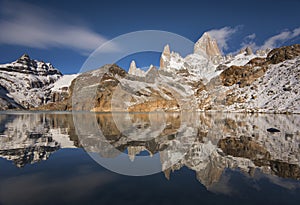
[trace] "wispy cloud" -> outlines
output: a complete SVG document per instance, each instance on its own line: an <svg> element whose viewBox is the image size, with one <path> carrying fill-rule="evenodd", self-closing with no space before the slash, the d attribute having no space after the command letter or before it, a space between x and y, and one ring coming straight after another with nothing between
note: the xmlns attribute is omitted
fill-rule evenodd
<svg viewBox="0 0 300 205"><path fill-rule="evenodd" d="M257 44L255 42L256 38L256 34L254 33L247 35L243 40L243 42L239 45L241 45L241 49L240 47L239 51L244 48L249 47L253 49L254 50L255 50L259 49L259 45L258 47Z"/></svg>
<svg viewBox="0 0 300 205"><path fill-rule="evenodd" d="M228 41L234 33L235 33L239 30L239 26L233 28L231 27L224 27L220 29L216 29L208 31L212 38L216 39L217 42L219 47L223 52L228 49Z"/></svg>
<svg viewBox="0 0 300 205"><path fill-rule="evenodd" d="M294 38L299 36L300 34L300 27L297 28L293 30L286 30L278 34L271 37L265 41L262 47L263 48L273 48L281 46L281 45L290 40Z"/></svg>
<svg viewBox="0 0 300 205"><path fill-rule="evenodd" d="M5 1L0 4L0 14L2 18L0 21L0 26L1 30L0 35L0 44L17 45L38 48L44 49L56 47L63 48L67 48L79 51L82 54L87 54L89 53L107 41L107 39L85 26L73 21L65 17L63 21L57 17L57 12L47 10L28 3ZM107 50L107 53L119 49L117 45L112 44Z"/></svg>

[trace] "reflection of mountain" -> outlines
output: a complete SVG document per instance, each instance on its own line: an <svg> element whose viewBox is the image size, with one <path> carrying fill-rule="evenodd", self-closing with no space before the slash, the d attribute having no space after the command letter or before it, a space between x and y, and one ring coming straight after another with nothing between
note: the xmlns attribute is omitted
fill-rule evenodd
<svg viewBox="0 0 300 205"><path fill-rule="evenodd" d="M169 178L171 170L177 170L184 166L196 171L198 180L208 188L218 182L224 170L228 168L233 169L239 169L251 175L256 168L267 174L276 175L280 177L300 179L300 152L299 148L300 142L300 137L298 129L300 121L299 116L275 115L266 115L258 116L238 114L231 114L223 115L219 114L209 115L201 115L199 116L202 120L198 127L198 134L200 134L198 140L193 143L190 150L187 154L184 159L170 167L166 167L165 172L166 177ZM266 129L273 126L278 127L282 132L273 134L268 133ZM168 161L168 157L165 161Z"/></svg>
<svg viewBox="0 0 300 205"><path fill-rule="evenodd" d="M39 114L13 114L9 115L0 115L0 127L1 131L0 142L0 156L9 160L12 160L18 167L22 167L27 164L39 162L39 161L48 159L51 153L61 148L68 147L74 147L74 143L70 140L69 135L72 129L74 130L71 125L70 120L73 120L71 115L40 114Z"/></svg>
<svg viewBox="0 0 300 205"><path fill-rule="evenodd" d="M195 171L198 180L210 190L220 182L225 169L239 169L253 177L256 169L270 176L274 175L285 178L300 179L300 135L299 131L300 123L300 115L259 115L219 113L170 113L130 114L120 113L102 114L90 113L60 114L37 114L0 115L0 153L1 157L14 161L17 166L23 166L27 163L32 163L47 159L51 153L60 148L80 146L89 152L98 153L103 158L114 158L125 152L133 162L142 153L152 155L159 154L162 167L166 177L170 178L172 171L178 170L185 166ZM271 133L266 130L271 127L277 127L281 132Z"/></svg>
<svg viewBox="0 0 300 205"><path fill-rule="evenodd" d="M234 169L240 169L248 173L252 174L254 170L258 168L265 173L289 178L300 179L299 165L300 155L299 149L300 139L298 128L300 125L299 116L287 115L262 115L228 114L215 113L209 114L201 113L173 114L154 113L156 114L107 114L93 115L94 119L88 114L81 114L78 118L79 122L76 123L79 132L85 134L79 134L80 142L88 151L98 153L103 157L108 158L114 158L126 150L131 160L142 151L146 151L151 155L159 153L163 169L167 178L170 178L170 172L179 169L184 166L196 171L198 180L205 185L209 187L218 181L225 169L229 168ZM278 127L282 132L271 134L266 129L271 127ZM152 136L148 133L157 133Z"/></svg>

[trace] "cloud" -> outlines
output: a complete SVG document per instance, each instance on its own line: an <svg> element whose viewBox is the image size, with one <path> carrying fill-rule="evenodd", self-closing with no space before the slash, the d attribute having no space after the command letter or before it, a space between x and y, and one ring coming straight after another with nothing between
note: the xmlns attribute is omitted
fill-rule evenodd
<svg viewBox="0 0 300 205"><path fill-rule="evenodd" d="M240 44L241 46L241 48L236 52L240 51L240 50L245 48L248 47L253 48L251 49L255 50L259 49L259 45L258 47L256 43L255 44L256 35L255 33L251 33L253 34L248 35L244 38L242 43Z"/></svg>
<svg viewBox="0 0 300 205"><path fill-rule="evenodd" d="M239 27L233 27L235 28L229 27L224 27L220 29L216 29L208 31L212 38L216 39L217 42L219 47L223 52L228 49L228 45L227 43L231 36L239 30Z"/></svg>
<svg viewBox="0 0 300 205"><path fill-rule="evenodd" d="M0 14L2 18L0 21L1 34L0 32L0 44L15 45L46 49L55 47L58 48L67 48L79 51L81 54L85 54L89 53L107 41L107 39L83 25L81 25L67 17L61 16L62 14L44 9L37 6L26 3L10 1L5 1L0 4ZM111 46L107 48L107 52L110 52L118 50L118 46L111 43Z"/></svg>
<svg viewBox="0 0 300 205"><path fill-rule="evenodd" d="M250 41L255 39L256 38L256 34L254 33L252 34L251 34L245 37L244 39L246 40L250 40Z"/></svg>
<svg viewBox="0 0 300 205"><path fill-rule="evenodd" d="M282 31L282 32L278 34L273 36L266 40L262 46L263 49L268 48L273 48L281 46L281 45L290 40L294 38L299 36L300 34L300 27L297 28L291 31L289 30Z"/></svg>

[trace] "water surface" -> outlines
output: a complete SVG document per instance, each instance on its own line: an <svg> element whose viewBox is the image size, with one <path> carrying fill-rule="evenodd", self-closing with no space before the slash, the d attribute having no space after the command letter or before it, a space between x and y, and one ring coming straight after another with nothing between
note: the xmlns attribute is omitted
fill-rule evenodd
<svg viewBox="0 0 300 205"><path fill-rule="evenodd" d="M0 204L115 204L119 203L126 204L299 204L300 200L300 129L300 115L256 115L217 113L151 113L129 114L117 113L103 114L81 113L24 113L2 112L0 116ZM266 130L272 127L277 128L281 132L271 133Z"/></svg>

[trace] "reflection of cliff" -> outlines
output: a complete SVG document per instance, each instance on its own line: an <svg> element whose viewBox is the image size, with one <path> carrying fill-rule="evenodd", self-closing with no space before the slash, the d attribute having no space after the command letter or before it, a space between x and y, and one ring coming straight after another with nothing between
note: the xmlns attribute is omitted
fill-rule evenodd
<svg viewBox="0 0 300 205"><path fill-rule="evenodd" d="M39 162L39 161L48 159L51 153L63 147L74 147L74 143L70 140L69 135L74 129L71 125L72 115L39 114L12 114L10 115L2 115L0 121L0 129L1 134L0 139L0 156L9 160L12 160L18 167L22 167L28 164Z"/></svg>

